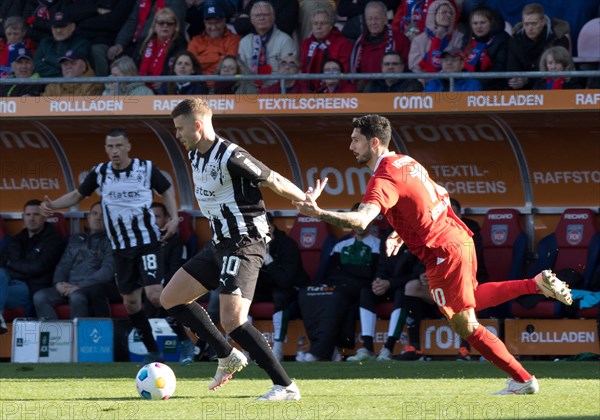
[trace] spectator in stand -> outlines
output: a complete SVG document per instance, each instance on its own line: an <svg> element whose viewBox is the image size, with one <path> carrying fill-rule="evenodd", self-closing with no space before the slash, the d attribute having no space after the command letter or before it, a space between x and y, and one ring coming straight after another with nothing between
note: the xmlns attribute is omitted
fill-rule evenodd
<svg viewBox="0 0 600 420"><path fill-rule="evenodd" d="M392 26L394 30L398 30L403 33L411 40L425 30L425 24L430 5L435 0L407 0L402 2L396 11L392 21ZM450 0L453 4L455 9L459 15L462 8L463 0Z"/></svg>
<svg viewBox="0 0 600 420"><path fill-rule="evenodd" d="M187 28L186 31L186 37L189 41L196 36L202 34L205 30L205 9L208 7L217 6L224 11L224 17L228 22L235 12L235 8L234 4L238 2L236 0L186 0L186 11L185 20Z"/></svg>
<svg viewBox="0 0 600 420"><path fill-rule="evenodd" d="M181 239L177 232L165 241L161 241L161 249L164 266L164 277L163 288L175 273L188 259L187 249ZM167 312L162 307L158 308L154 306L151 302L146 301L145 310L149 318L153 317L166 318L176 334L180 343L181 350L180 364L184 366L192 363L194 356L194 345L179 322L168 316ZM165 205L159 202L152 202L151 209L155 216L156 224L161 232L164 231L166 225L171 217Z"/></svg>
<svg viewBox="0 0 600 420"><path fill-rule="evenodd" d="M103 85L96 83L74 83L55 83L47 85L42 96L57 97L66 97L82 96L86 97L101 96L103 89ZM67 78L92 77L96 76L85 56L77 51L69 50L65 54L59 61L62 69L62 77Z"/></svg>
<svg viewBox="0 0 600 420"><path fill-rule="evenodd" d="M485 6L481 6L474 9L470 17L470 26L471 30L470 37L464 49L465 62L464 69L470 72L501 72L506 70L508 51L508 47L510 36L504 31L504 20L498 11ZM506 79L481 79L480 82L482 86L483 90L500 90L504 88L506 84Z"/></svg>
<svg viewBox="0 0 600 420"><path fill-rule="evenodd" d="M28 35L32 38L35 43L40 44L44 38L52 35L51 26L53 17L57 12L61 12L62 10L64 0L24 0L20 1L11 1L14 3L21 3L22 12L15 14L24 17L29 27Z"/></svg>
<svg viewBox="0 0 600 420"><path fill-rule="evenodd" d="M139 74L142 76L157 76L169 74L169 70L173 63L175 55L180 51L186 49L186 42L180 35L179 21L175 13L170 8L163 8L157 12L154 16L151 29L136 55L134 59L139 65ZM155 93L160 88L161 82L154 82L150 84Z"/></svg>
<svg viewBox="0 0 600 420"><path fill-rule="evenodd" d="M51 26L52 36L45 37L40 43L34 57L35 67L36 72L42 77L62 77L62 67L59 61L60 58L65 56L68 51L72 51L88 60L90 56L90 51L91 45L89 41L75 33L76 25L66 13L60 11L55 13L51 21Z"/></svg>
<svg viewBox="0 0 600 420"><path fill-rule="evenodd" d="M365 92L373 93L382 92L423 92L423 86L417 79L401 79L393 77L395 78L375 79L370 81L365 90ZM396 74L400 73L404 73L405 69L404 63L402 58L398 52L393 51L385 54L382 59L381 64L381 73L392 73Z"/></svg>
<svg viewBox="0 0 600 420"><path fill-rule="evenodd" d="M109 82L105 84L105 88L102 94L104 96L143 96L154 95L154 92L143 83L141 82ZM132 58L127 56L121 56L110 64L110 75L113 77L138 76L138 69Z"/></svg>
<svg viewBox="0 0 600 420"><path fill-rule="evenodd" d="M304 354L300 362L312 362L322 360L331 360L336 346L353 349L355 345L354 340L355 318L355 307L359 302L362 288L370 289L375 276L381 248L380 239L372 234L371 223L365 229L355 229L351 236L336 243L331 252L328 264L326 283L335 287L334 296L329 315L324 321L328 323L328 334L320 340L318 345L311 345L310 352ZM359 202L352 207L352 212L358 208Z"/></svg>
<svg viewBox="0 0 600 420"><path fill-rule="evenodd" d="M331 58L336 60L342 64L341 72L349 72L350 68L350 58L352 50L352 43L344 37L337 27L334 26L336 17L332 9L325 7L315 9L312 18L312 32L310 36L302 41L300 52L301 69L302 73L320 73L324 64L324 60ZM312 90L318 89L319 85L318 81L311 81L310 84Z"/></svg>
<svg viewBox="0 0 600 420"><path fill-rule="evenodd" d="M26 38L27 28L24 19L18 16L10 16L4 23L4 30L6 41L2 53L0 53L0 78L4 78L9 77L12 73L11 63L19 56L19 51L26 49L31 50L32 42Z"/></svg>
<svg viewBox="0 0 600 420"><path fill-rule="evenodd" d="M264 262L259 273L253 302L269 301L274 303L274 311L272 319L274 330L272 351L279 361L283 361L283 346L287 333L287 327L289 319L289 304L297 298L297 288L305 286L309 283L309 278L303 267L299 249L295 241L275 226L272 215L267 212L267 217L271 239L267 246Z"/></svg>
<svg viewBox="0 0 600 420"><path fill-rule="evenodd" d="M18 50L18 55L12 62L11 66L13 78L23 78L21 79L33 78L38 79L40 74L34 73L33 55L26 49L23 48ZM42 96L41 95L44 90L45 85L41 84L4 84L0 86L0 97Z"/></svg>
<svg viewBox="0 0 600 420"><path fill-rule="evenodd" d="M447 50L454 51L462 48L463 42L463 34L457 31L456 27L458 20L458 12L455 8L455 4L449 0L436 0L431 3L428 11L425 26L425 31L412 39L408 61L408 68L414 73L420 73L424 72L429 73L441 71L441 53Z"/></svg>
<svg viewBox="0 0 600 420"><path fill-rule="evenodd" d="M384 252L380 257L377 267L377 274L370 287L361 289L359 309L363 347L359 349L355 355L347 358L349 362L359 362L371 360L384 361L391 360L395 345L400 338L405 326L408 312L405 305L404 289L406 284L420 275L424 268L416 256L411 253L404 244L397 255L387 257ZM388 337L378 356L375 356L373 340L377 315L375 311L376 304L392 300L393 308L389 323Z"/></svg>
<svg viewBox="0 0 600 420"><path fill-rule="evenodd" d="M348 80L342 80L335 78L335 75L340 75L343 71L342 63L334 58L328 58L323 63L321 73L332 75L333 78L329 78L323 79L320 83L320 87L314 93L353 93L357 92L356 86Z"/></svg>
<svg viewBox="0 0 600 420"><path fill-rule="evenodd" d="M110 72L109 61L107 57L107 53L110 46L114 44L117 35L131 13L136 0L65 0L63 10L70 15L77 25L77 34L82 36L91 42L91 63L96 75L103 77L108 76Z"/></svg>
<svg viewBox="0 0 600 420"><path fill-rule="evenodd" d="M299 0L299 20L297 30L298 37L303 40L309 37L314 29L313 26L313 19L317 9L326 9L331 12L334 18L333 23L337 20L336 14L337 4L336 0Z"/></svg>
<svg viewBox="0 0 600 420"><path fill-rule="evenodd" d="M513 27L513 36L509 42L507 70L511 72L518 71L539 71L540 58L544 50L553 46L561 46L569 50L570 44L568 37L569 27L568 22L557 19L550 19L546 17L543 7L536 3L526 4L522 11L522 21ZM512 89L531 89L535 81L525 77L516 77L508 80L508 86Z"/></svg>
<svg viewBox="0 0 600 420"><path fill-rule="evenodd" d="M30 317L35 315L32 297L37 291L52 285L52 277L54 269L61 257L64 246L63 240L53 225L47 222L40 209L41 201L33 198L25 203L22 215L25 228L12 238L4 251L0 256L0 332L6 332L6 325L1 315L4 308L24 307L26 316Z"/></svg>
<svg viewBox="0 0 600 420"><path fill-rule="evenodd" d="M252 95L257 93L258 89L254 83L250 81L235 80L235 81L216 81L212 93L224 95L225 94L248 95ZM229 76L238 75L246 75L251 74L249 70L241 60L237 56L231 55L223 57L217 67L216 72L217 75Z"/></svg>
<svg viewBox="0 0 600 420"><path fill-rule="evenodd" d="M92 317L110 317L110 311L109 300L116 301L120 300L114 279L114 263L110 241L107 236L102 216L102 207L100 202L96 202L90 208L87 218L88 231L71 236L63 255L56 267L53 278L53 286L39 290L33 296L33 300L36 311L38 317L49 319L58 319L55 307L62 304L69 304L71 318Z"/></svg>
<svg viewBox="0 0 600 420"><path fill-rule="evenodd" d="M294 0L268 0L274 12L275 20L275 26L281 31L292 37L297 26L298 21L299 9L298 1ZM233 23L236 33L243 37L254 32L255 24L252 17L252 9L256 3L264 2L264 0L238 0L237 13Z"/></svg>
<svg viewBox="0 0 600 420"><path fill-rule="evenodd" d="M23 11L24 5L22 1L12 1L2 0L0 3L0 40L5 36L4 28L5 29L4 25L6 21L9 17L18 16L23 16Z"/></svg>
<svg viewBox="0 0 600 420"><path fill-rule="evenodd" d="M202 67L194 55L190 51L182 50L175 56L172 70L170 74L178 76L185 76L202 75ZM159 94L174 95L204 95L208 94L208 89L205 82L199 82L185 81L183 82L173 82L163 83L159 90Z"/></svg>
<svg viewBox="0 0 600 420"><path fill-rule="evenodd" d="M398 31L394 32L389 24L387 24L387 9L385 4L380 1L370 1L365 7L364 16L367 28L357 40L353 48L351 59L351 70L355 73L375 73L380 72L381 68L380 66L383 56L386 52L397 51L404 60L407 58L410 46L410 42L404 34ZM359 91L363 91L368 81L362 81L357 82Z"/></svg>
<svg viewBox="0 0 600 420"><path fill-rule="evenodd" d="M204 14L203 16L205 29L201 34L194 36L188 44L187 49L196 57L202 68L203 74L208 75L214 74L218 64L222 57L229 55L237 55L240 39L239 35L233 33L227 26L225 10L217 4L212 4L205 1Z"/></svg>
<svg viewBox="0 0 600 420"><path fill-rule="evenodd" d="M307 80L282 79L274 83L258 90L260 94L287 94L310 93ZM298 58L294 55L289 55L282 58L279 64L277 73L285 75L292 74L298 74L300 67Z"/></svg>
<svg viewBox="0 0 600 420"><path fill-rule="evenodd" d="M250 70L251 74L261 75L266 74L279 73L279 65L281 60L291 55L298 56L298 50L296 44L291 37L284 32L278 29L275 23L276 18L274 9L270 2L266 1L256 1L252 6L250 16L255 33L250 33L241 39L238 52L241 59ZM257 85L268 85L273 83L273 80L266 83L257 83ZM295 3L297 7L297 2L288 2Z"/></svg>
<svg viewBox="0 0 600 420"><path fill-rule="evenodd" d="M557 46L545 50L540 59L540 71L553 71L557 72L566 71L575 71L576 69L571 55L569 51L563 47ZM534 84L533 89L540 90L577 89L586 89L586 81L584 78L556 76L543 79L538 79Z"/></svg>
<svg viewBox="0 0 600 420"><path fill-rule="evenodd" d="M462 51L443 51L441 55L441 73L457 73L464 72L464 65L465 61ZM482 91L482 86L479 80L470 78L462 78L460 79L455 79L452 91L456 92L469 91ZM431 79L427 82L423 91L426 92L446 92L450 91L450 79L440 78L438 79Z"/></svg>
<svg viewBox="0 0 600 420"><path fill-rule="evenodd" d="M117 35L115 39L115 44L110 47L107 52L107 56L110 62L122 54L134 57L141 48L141 44L155 28L154 19L156 13L163 8L170 8L177 18L179 22L185 22L185 9L186 5L185 0L137 0L127 19Z"/></svg>

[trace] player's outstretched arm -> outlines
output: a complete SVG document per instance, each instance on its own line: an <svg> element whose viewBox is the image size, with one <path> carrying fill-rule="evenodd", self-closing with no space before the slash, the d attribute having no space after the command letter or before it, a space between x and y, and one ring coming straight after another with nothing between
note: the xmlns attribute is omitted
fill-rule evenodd
<svg viewBox="0 0 600 420"><path fill-rule="evenodd" d="M163 197L165 206L171 218L167 223L164 228L161 237L163 241L167 239L176 233L179 223L178 210L175 197L175 193L172 185L170 188L163 192L162 197Z"/></svg>
<svg viewBox="0 0 600 420"><path fill-rule="evenodd" d="M304 201L306 197L305 193L300 190L296 185L286 178L275 171L271 171L271 173L266 181L261 182L261 185L267 186L272 190L279 195L292 201Z"/></svg>
<svg viewBox="0 0 600 420"><path fill-rule="evenodd" d="M380 207L371 203L362 203L357 211L349 212L343 212L329 211L319 208L311 194L307 194L307 199L301 202L297 201L293 203L302 214L319 219L336 226L355 229L366 229L370 222L374 220L380 212Z"/></svg>
<svg viewBox="0 0 600 420"><path fill-rule="evenodd" d="M41 210L43 215L48 216L50 215L55 211L53 210L70 207L78 203L83 200L84 196L80 194L78 190L74 190L52 201L48 196L44 196L44 199L41 205Z"/></svg>

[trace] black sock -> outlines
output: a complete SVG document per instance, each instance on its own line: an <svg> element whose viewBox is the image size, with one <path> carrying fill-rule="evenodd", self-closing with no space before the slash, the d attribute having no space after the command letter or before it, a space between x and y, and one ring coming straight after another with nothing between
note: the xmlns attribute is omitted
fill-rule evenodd
<svg viewBox="0 0 600 420"><path fill-rule="evenodd" d="M223 335L216 327L203 307L196 302L191 302L193 303L177 305L167 310L169 314L178 320L182 324L186 326L200 339L208 343L214 350L218 358L223 358L228 356L232 350L232 346L228 343Z"/></svg>
<svg viewBox="0 0 600 420"><path fill-rule="evenodd" d="M138 312L133 314L129 314L129 318L131 321L133 326L136 330L138 335L145 346L148 352L152 352L155 353L159 352L158 346L153 336L151 327L145 313L143 309Z"/></svg>
<svg viewBox="0 0 600 420"><path fill-rule="evenodd" d="M371 352L374 352L373 337L371 336L362 336L363 346L366 349Z"/></svg>
<svg viewBox="0 0 600 420"><path fill-rule="evenodd" d="M179 341L184 341L189 339L189 338L185 331L183 326L179 321L175 320L174 321L170 326L176 334Z"/></svg>
<svg viewBox="0 0 600 420"><path fill-rule="evenodd" d="M397 343L398 338L394 336L388 336L388 337L384 346L386 348L391 352L393 353L394 348L396 341Z"/></svg>
<svg viewBox="0 0 600 420"><path fill-rule="evenodd" d="M244 350L248 351L251 357L269 376L275 385L287 386L291 384L291 380L279 362L275 357L263 335L254 327L248 321L230 332L230 337L240 344Z"/></svg>

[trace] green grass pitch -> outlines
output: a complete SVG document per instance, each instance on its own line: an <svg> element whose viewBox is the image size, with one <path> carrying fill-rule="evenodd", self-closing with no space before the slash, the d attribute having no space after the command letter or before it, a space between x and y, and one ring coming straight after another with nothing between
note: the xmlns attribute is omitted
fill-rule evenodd
<svg viewBox="0 0 600 420"><path fill-rule="evenodd" d="M134 377L140 367L133 363L87 364L0 364L0 419L263 419L550 419L600 419L600 362L538 362L530 361L523 364L540 379L540 394L517 396L493 396L489 394L504 387L505 375L487 362L398 362L342 363L324 362L305 364L287 361L284 366L300 387L303 398L298 402L258 403L254 399L269 389L270 383L263 371L253 364L234 376L230 382L215 392L208 391L207 386L217 363L195 363L186 367L170 363L177 377L177 389L173 397L166 401L144 401L136 394Z"/></svg>

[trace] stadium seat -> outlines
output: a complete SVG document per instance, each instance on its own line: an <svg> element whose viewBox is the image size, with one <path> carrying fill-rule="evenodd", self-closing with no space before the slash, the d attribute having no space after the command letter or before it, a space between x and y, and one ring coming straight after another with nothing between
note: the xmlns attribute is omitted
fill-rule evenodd
<svg viewBox="0 0 600 420"><path fill-rule="evenodd" d="M190 214L184 211L178 211L179 221L179 234L182 240L186 247L188 255L187 254L188 259L195 255L198 250L198 237L196 233L194 225L193 220Z"/></svg>
<svg viewBox="0 0 600 420"><path fill-rule="evenodd" d="M271 302L253 302L250 308L249 314L251 315L253 319L267 320L271 320L274 312L274 304Z"/></svg>
<svg viewBox="0 0 600 420"><path fill-rule="evenodd" d="M584 285L589 284L594 270L598 264L600 253L600 235L596 227L596 217L590 209L566 209L561 218L555 232L541 239L538 245L538 260L533 273L550 268L554 271L565 269L573 269L584 276Z"/></svg>
<svg viewBox="0 0 600 420"><path fill-rule="evenodd" d="M55 212L47 218L47 222L52 223L61 236L65 239L69 236L70 230L67 222L63 214L59 212Z"/></svg>
<svg viewBox="0 0 600 420"><path fill-rule="evenodd" d="M303 266L305 270L313 282L318 279L317 278L321 262L321 255L326 253L327 244L333 242L333 237L330 232L328 224L322 221L301 215L298 215L290 231L289 236L296 241L300 250Z"/></svg>
<svg viewBox="0 0 600 420"><path fill-rule="evenodd" d="M566 209L563 213L555 232L541 239L537 247L538 259L530 276L534 275L545 269L551 269L555 272L562 270L572 269L584 276L584 282L583 287L589 283L600 256L600 233L596 230L595 214L590 209ZM516 317L535 317L552 318L561 313L564 308L559 302L552 300L543 300L535 305L526 308L516 301L512 303L512 314Z"/></svg>
<svg viewBox="0 0 600 420"><path fill-rule="evenodd" d="M497 281L519 279L523 277L523 272L525 265L527 246L527 237L522 228L519 218L519 212L513 209L494 209L488 211L484 220L481 233L484 251L484 257L490 281Z"/></svg>
<svg viewBox="0 0 600 420"><path fill-rule="evenodd" d="M573 58L575 62L588 63L596 63L600 62L600 16L587 22L581 29L577 39L577 46L578 56Z"/></svg>
<svg viewBox="0 0 600 420"><path fill-rule="evenodd" d="M3 311L3 316L6 322L10 322L16 318L20 318L25 316L25 311L23 307L18 307L16 308L5 308Z"/></svg>

